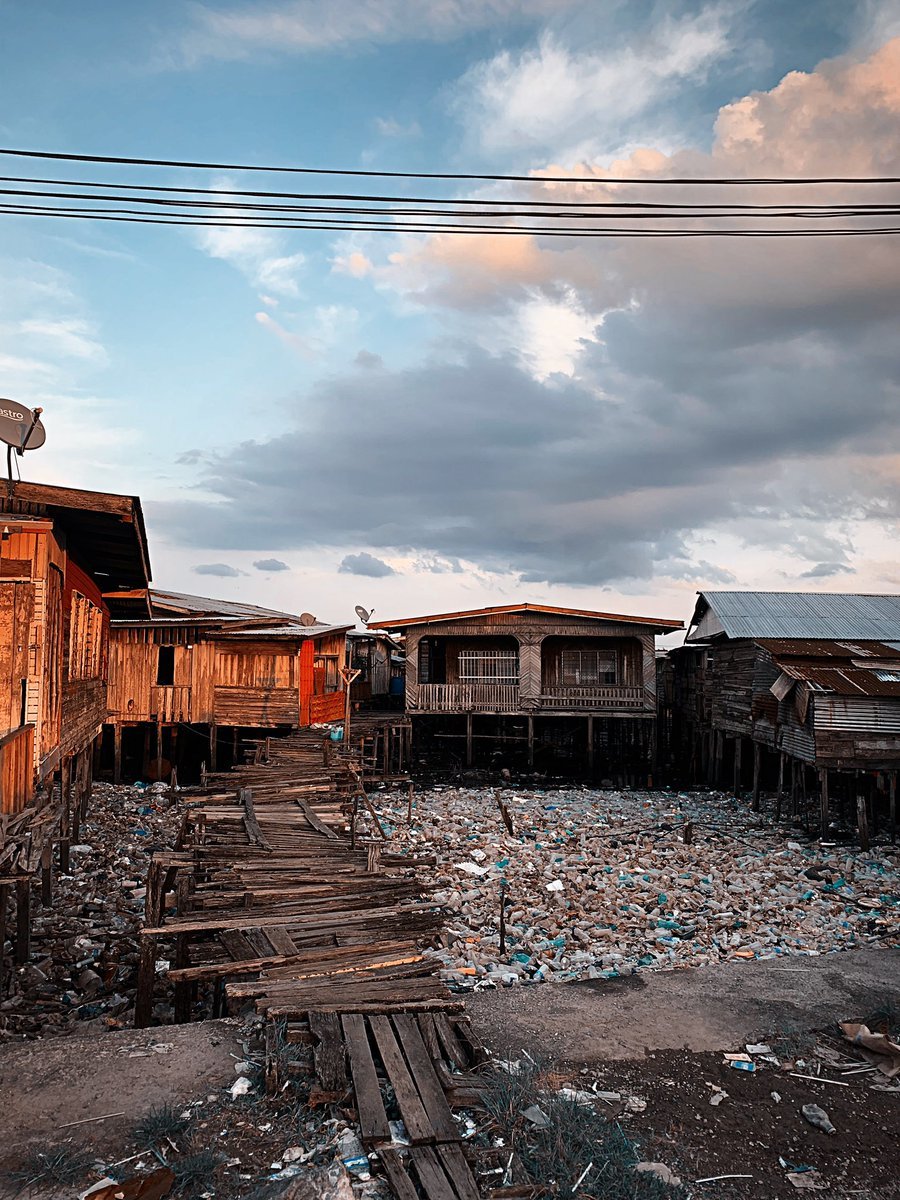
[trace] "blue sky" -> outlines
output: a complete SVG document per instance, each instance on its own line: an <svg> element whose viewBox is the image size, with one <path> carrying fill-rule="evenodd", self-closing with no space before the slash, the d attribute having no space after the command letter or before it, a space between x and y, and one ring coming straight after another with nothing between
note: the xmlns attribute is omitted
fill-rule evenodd
<svg viewBox="0 0 900 1200"><path fill-rule="evenodd" d="M141 494L148 514L155 581L162 586L244 598L344 619L357 602L389 614L521 599L687 616L695 588L711 585L886 590L896 589L897 365L890 337L900 277L893 244L774 246L550 245L392 236L111 226L0 216L0 393L46 407L47 447L23 463L28 478ZM408 170L601 173L612 165L651 175L685 164L702 173L900 172L900 97L894 84L898 6L840 2L606 3L553 0L273 0L267 3L0 2L0 142L8 147L213 161ZM6 174L139 181L132 169L29 164L1 158ZM199 172L202 186L273 186L270 176Z"/></svg>

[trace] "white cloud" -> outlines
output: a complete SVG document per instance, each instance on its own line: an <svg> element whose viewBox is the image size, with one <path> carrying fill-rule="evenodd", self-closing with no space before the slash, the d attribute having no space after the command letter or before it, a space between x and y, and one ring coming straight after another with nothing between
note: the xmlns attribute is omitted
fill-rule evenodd
<svg viewBox="0 0 900 1200"><path fill-rule="evenodd" d="M65 357L71 357L102 364L107 361L106 351L97 338L93 325L84 318L32 318L24 320L19 324L20 332L29 340L45 345L50 351Z"/></svg>
<svg viewBox="0 0 900 1200"><path fill-rule="evenodd" d="M188 66L208 58L231 60L250 58L261 53L305 53L370 44L382 44L413 40L428 41L451 40L476 30L540 19L579 5L584 0L425 0L327 0L283 0L277 3L222 7L200 4L193 6L193 25L182 38L181 59Z"/></svg>
<svg viewBox="0 0 900 1200"><path fill-rule="evenodd" d="M195 244L208 255L227 262L243 274L250 284L259 291L261 301L270 306L276 305L279 298L295 298L300 295L299 276L305 262L305 256L301 253L287 254L285 237L275 231L233 226L199 228L194 234ZM226 198L234 186L230 181L221 181L215 189ZM222 215L228 215L228 209L222 209Z"/></svg>
<svg viewBox="0 0 900 1200"><path fill-rule="evenodd" d="M490 157L538 151L564 160L620 151L626 127L634 129L634 121L686 80L702 78L711 66L731 51L724 8L712 5L689 17L660 19L645 38L620 46L581 50L570 47L553 34L544 32L535 46L514 54L506 49L469 69L456 86L452 106L463 122L471 144Z"/></svg>
<svg viewBox="0 0 900 1200"><path fill-rule="evenodd" d="M418 122L414 120L404 124L393 118L376 117L374 123L377 132L381 137L396 138L413 138L421 136L422 131Z"/></svg>

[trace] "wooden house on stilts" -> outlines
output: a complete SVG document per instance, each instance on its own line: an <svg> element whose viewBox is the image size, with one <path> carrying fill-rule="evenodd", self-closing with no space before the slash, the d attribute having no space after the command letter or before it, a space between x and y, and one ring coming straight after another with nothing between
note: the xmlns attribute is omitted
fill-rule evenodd
<svg viewBox="0 0 900 1200"><path fill-rule="evenodd" d="M214 771L237 761L240 738L343 719L346 698L340 669L345 665L347 625L327 625L306 614L300 616L251 605L152 589L117 595L118 615L112 623L107 737L116 781L125 776L169 780L173 768L195 775L202 762Z"/></svg>

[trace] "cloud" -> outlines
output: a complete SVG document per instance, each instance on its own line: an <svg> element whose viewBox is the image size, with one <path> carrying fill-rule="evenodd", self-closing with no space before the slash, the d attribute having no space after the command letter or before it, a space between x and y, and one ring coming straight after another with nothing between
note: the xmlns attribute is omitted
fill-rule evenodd
<svg viewBox="0 0 900 1200"><path fill-rule="evenodd" d="M205 545L227 548L317 545L359 546L411 562L457 561L524 581L600 587L667 576L672 580L754 583L747 575L763 562L799 581L831 565L863 574L861 554L875 563L889 560L900 519L900 362L895 327L900 298L900 244L897 239L819 240L600 240L577 243L536 238L403 238L388 246L386 260L372 262L375 284L439 316L443 335L419 366L372 371L361 390L357 371L322 380L296 398L284 432L268 441L242 445L203 466L199 482L216 504L188 498L162 513L172 538L201 537ZM605 168L587 162L575 170L594 182L582 185L526 184L521 195L540 198L618 197L622 188L601 182L607 175L708 176L893 173L900 158L900 40L861 60L845 56L723 107L709 151L642 149ZM349 488L334 488L349 462L354 465ZM342 414L342 437L334 438L334 413ZM652 189L635 189L635 198L653 199ZM734 200L759 196L734 188Z"/></svg>
<svg viewBox="0 0 900 1200"><path fill-rule="evenodd" d="M300 296L299 276L307 260L302 253L287 253L285 237L275 231L233 226L199 228L190 234L198 248L211 257L227 262L241 272L252 286L259 291L261 301L269 307L277 305L279 298L296 298ZM234 185L226 180L218 183L216 190L226 199ZM222 209L222 215L230 215L227 209Z"/></svg>
<svg viewBox="0 0 900 1200"><path fill-rule="evenodd" d="M268 558L253 561L253 565L257 570L265 572L279 572L288 571L291 569L288 564L276 558Z"/></svg>
<svg viewBox="0 0 900 1200"><path fill-rule="evenodd" d="M365 254L359 251L351 251L345 254L338 255L333 259L332 269L337 273L348 274L355 278L363 278L372 272L373 264Z"/></svg>
<svg viewBox="0 0 900 1200"><path fill-rule="evenodd" d="M801 573L800 577L807 579L825 578L833 576L840 573L852 573L854 568L842 563L819 563L810 569Z"/></svg>
<svg viewBox="0 0 900 1200"><path fill-rule="evenodd" d="M421 127L416 119L404 124L393 118L376 117L374 123L376 131L381 137L405 139L420 137L422 133Z"/></svg>
<svg viewBox="0 0 900 1200"><path fill-rule="evenodd" d="M198 564L192 568L194 573L200 575L213 576L225 578L232 578L241 576L246 573L233 566L225 563L217 562L216 563Z"/></svg>
<svg viewBox="0 0 900 1200"><path fill-rule="evenodd" d="M633 138L637 120L665 99L683 82L703 78L712 65L733 51L726 28L729 9L716 3L687 16L659 16L644 33L632 28L619 44L573 49L553 33L543 32L535 45L516 52L505 49L469 69L460 80L453 95L452 110L461 118L471 145L490 157L542 152L569 158L619 150L625 129Z"/></svg>
<svg viewBox="0 0 900 1200"><path fill-rule="evenodd" d="M380 578L396 574L393 568L386 562L366 552L346 555L339 566L339 572L344 573L374 578Z"/></svg>
<svg viewBox="0 0 900 1200"><path fill-rule="evenodd" d="M393 42L451 40L477 30L537 20L573 6L582 0L429 0L425 5L419 0L330 0L326 6L318 0L284 0L280 3L229 6L193 5L191 26L183 36L180 57L183 65L193 65L210 57L227 60L247 59L262 54L309 53Z"/></svg>
<svg viewBox="0 0 900 1200"><path fill-rule="evenodd" d="M383 360L380 355L362 348L358 351L354 359L354 364L359 367L368 370L378 369L384 365Z"/></svg>

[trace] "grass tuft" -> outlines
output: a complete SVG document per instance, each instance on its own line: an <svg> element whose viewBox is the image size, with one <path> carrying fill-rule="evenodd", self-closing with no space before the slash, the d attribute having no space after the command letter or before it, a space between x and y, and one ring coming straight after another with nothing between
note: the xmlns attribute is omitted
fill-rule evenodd
<svg viewBox="0 0 900 1200"><path fill-rule="evenodd" d="M75 1184L85 1175L94 1162L93 1157L85 1151L64 1144L41 1151L32 1150L23 1161L19 1169L10 1174L13 1181L25 1187L30 1187L37 1184L53 1184L67 1187Z"/></svg>
<svg viewBox="0 0 900 1200"><path fill-rule="evenodd" d="M550 1077L537 1062L512 1073L497 1068L488 1075L483 1103L492 1119L492 1135L504 1138L504 1154L514 1152L531 1182L561 1200L674 1200L685 1193L662 1182L655 1177L633 1171L640 1158L636 1144L615 1121L608 1120L594 1109L545 1089ZM523 1111L536 1103L549 1119L546 1128L537 1128L522 1115Z"/></svg>
<svg viewBox="0 0 900 1200"><path fill-rule="evenodd" d="M186 1197L194 1196L210 1189L214 1174L222 1159L217 1152L207 1149L195 1151L167 1164L176 1176L176 1193Z"/></svg>
<svg viewBox="0 0 900 1200"><path fill-rule="evenodd" d="M141 1149L152 1150L167 1140L174 1141L183 1135L189 1124L189 1118L184 1117L179 1110L166 1102L160 1106L154 1106L148 1112L133 1128L132 1135L134 1141Z"/></svg>

